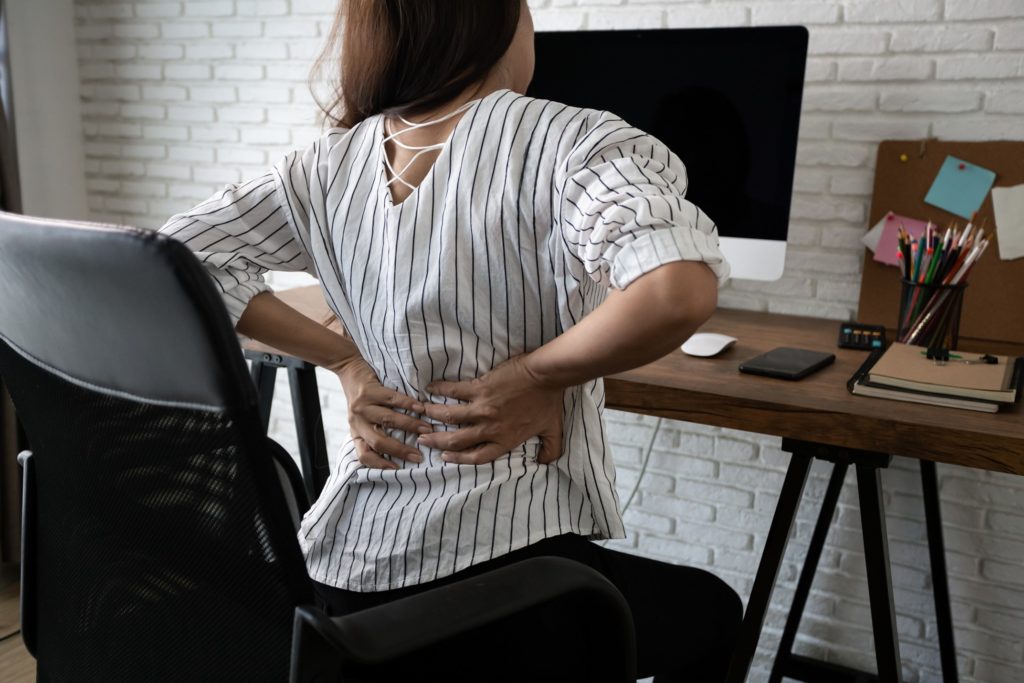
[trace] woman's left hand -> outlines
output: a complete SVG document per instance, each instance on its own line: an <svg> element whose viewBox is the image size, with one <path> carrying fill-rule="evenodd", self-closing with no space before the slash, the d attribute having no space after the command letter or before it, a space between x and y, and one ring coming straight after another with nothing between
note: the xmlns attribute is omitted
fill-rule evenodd
<svg viewBox="0 0 1024 683"><path fill-rule="evenodd" d="M457 382L436 381L426 387L430 393L466 401L462 405L425 404L425 415L435 420L462 427L454 431L437 431L419 437L418 444L444 450L443 458L446 462L477 465L490 462L518 447L531 437L539 436L542 440L537 462L550 463L562 455L563 388L546 385L530 370L526 361L528 353L510 359L477 379Z"/></svg>

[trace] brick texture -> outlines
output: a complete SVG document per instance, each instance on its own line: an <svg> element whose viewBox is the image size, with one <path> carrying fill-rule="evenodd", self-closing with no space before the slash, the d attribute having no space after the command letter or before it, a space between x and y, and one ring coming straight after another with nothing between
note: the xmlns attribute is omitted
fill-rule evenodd
<svg viewBox="0 0 1024 683"><path fill-rule="evenodd" d="M531 0L538 28L568 30L616 28L762 25L805 22L811 37L788 260L784 279L767 285L737 282L721 292L724 306L848 319L855 312L862 253L858 238L866 228L876 144L887 137L1024 138L1024 0ZM306 80L311 60L332 22L334 0L76 0L84 142L92 218L153 228L223 186L262 172L282 153L309 143L319 132ZM624 496L638 479L643 450L652 443L651 462L627 517L630 536L612 547L709 569L726 578L746 599L788 459L776 438L611 412L607 416ZM1024 479L941 465L939 469L961 680L994 683L1024 680L1024 542ZM874 670L855 484L850 481L843 492L795 650ZM904 673L910 683L941 680L917 464L899 457L883 475ZM828 474L827 466L815 465L773 600L750 680L765 681ZM336 378L319 371L329 449L334 458L347 436L344 398ZM289 450L296 451L286 380L282 378L274 403L272 432ZM272 278L278 288L312 281L304 276L278 274Z"/></svg>

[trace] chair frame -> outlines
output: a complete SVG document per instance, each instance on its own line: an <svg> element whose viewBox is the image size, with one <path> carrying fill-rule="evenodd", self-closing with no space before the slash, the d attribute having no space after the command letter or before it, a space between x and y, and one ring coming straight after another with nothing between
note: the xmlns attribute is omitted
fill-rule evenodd
<svg viewBox="0 0 1024 683"><path fill-rule="evenodd" d="M487 626L512 615L570 596L580 596L607 628L601 630L588 656L601 667L608 681L635 681L635 638L631 612L621 593L602 574L580 563L561 558L540 556L343 617L330 617L316 604L295 605L289 681L296 683L343 679L348 664L379 665ZM207 322L206 332L224 359L237 352L235 367L227 368L228 382L248 383L231 391L249 405L232 409L251 409L250 429L259 430L255 390L243 363L223 305L200 264L184 245L170 238L129 229L53 221L52 226L135 235L141 248L152 249L154 240L162 258L166 259L178 273L178 281ZM36 503L39 492L32 452L26 449L17 457L24 470L23 489L21 592L22 638L30 654L37 655L37 522ZM248 446L263 440L272 459L296 529L299 519L309 506L304 483L290 455L281 446L260 434L254 435ZM38 229L47 229L48 220L15 218L15 222L34 223ZM2 222L14 218L4 213ZM374 637L385 632L389 638Z"/></svg>

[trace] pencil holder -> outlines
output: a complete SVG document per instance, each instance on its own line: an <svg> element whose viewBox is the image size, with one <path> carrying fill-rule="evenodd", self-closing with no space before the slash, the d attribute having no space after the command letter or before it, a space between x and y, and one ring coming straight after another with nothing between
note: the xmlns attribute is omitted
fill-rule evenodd
<svg viewBox="0 0 1024 683"><path fill-rule="evenodd" d="M952 284L926 284L902 279L897 335L897 341L932 348L957 349L961 312L966 283Z"/></svg>

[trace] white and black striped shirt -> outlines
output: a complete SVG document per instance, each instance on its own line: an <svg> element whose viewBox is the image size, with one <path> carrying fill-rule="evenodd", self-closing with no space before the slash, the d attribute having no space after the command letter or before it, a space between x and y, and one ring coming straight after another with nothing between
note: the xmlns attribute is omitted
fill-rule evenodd
<svg viewBox="0 0 1024 683"><path fill-rule="evenodd" d="M332 129L307 149L288 155L263 177L228 189L188 212L172 218L162 230L188 244L218 283L234 322L253 295L268 288L262 277L267 270L303 270L318 278L328 302L383 384L424 401L439 400L423 389L432 380L474 379L511 356L533 350L561 334L602 302L608 287L622 288L663 263L681 260L705 261L722 281L729 275L712 221L684 197L687 181L683 164L664 144L611 114L522 96L506 89L486 95L465 112L426 177L402 203L393 204L382 156L383 118L374 115L349 130ZM317 581L353 591L380 591L428 582L551 536L572 532L593 538L619 538L625 534L614 483L615 471L602 422L603 382L597 379L564 392L564 456L548 466L537 463L537 437L488 465L444 464L438 451L423 448L424 462L386 471L362 467L348 442L323 492L303 520L299 536L311 576ZM417 435L391 434L413 446Z"/></svg>

